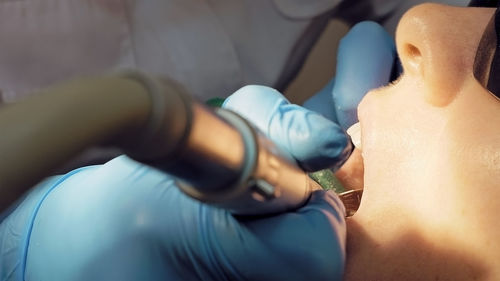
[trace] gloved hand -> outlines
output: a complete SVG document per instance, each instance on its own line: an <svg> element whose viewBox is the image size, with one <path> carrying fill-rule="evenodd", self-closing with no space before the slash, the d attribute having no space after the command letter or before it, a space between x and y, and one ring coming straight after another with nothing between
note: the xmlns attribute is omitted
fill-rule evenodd
<svg viewBox="0 0 500 281"><path fill-rule="evenodd" d="M333 192L315 191L305 206L293 212L267 217L237 217L223 210L196 201L181 193L171 176L122 156L103 165L83 168L58 178L52 178L36 187L0 227L2 238L2 279L15 276L20 280L304 280L340 279L343 273L345 229L343 205ZM252 119L258 124L268 124L274 133L271 137L286 146L299 162L311 167L334 162L338 156L337 139L339 132L335 124L317 114L300 107L287 104L282 95L267 87L248 86L235 93L226 103L227 108L244 101L246 108L259 108L261 114Z"/></svg>
<svg viewBox="0 0 500 281"><path fill-rule="evenodd" d="M167 175L122 156L103 165L79 169L60 177L50 178L33 189L19 206L0 226L0 280L149 280L320 280L327 279L340 280L343 273L345 229L343 206L333 192L315 191L305 206L293 212L267 217L236 217L223 210L206 205L188 198L178 190L173 179ZM276 91L263 87L246 87L239 91L226 102L225 107L237 109L293 155L304 168L313 169L333 165L344 151L345 135L336 125L303 108L288 104ZM251 115L258 107L260 114Z"/></svg>
<svg viewBox="0 0 500 281"><path fill-rule="evenodd" d="M390 81L396 78L401 71L401 66L397 59L394 41L386 31L376 22L365 21L354 26L340 42L337 55L336 77L330 81L323 89L304 103L304 107L319 112L331 120L337 123L345 130L358 121L357 116L357 105L368 91L385 85Z"/></svg>

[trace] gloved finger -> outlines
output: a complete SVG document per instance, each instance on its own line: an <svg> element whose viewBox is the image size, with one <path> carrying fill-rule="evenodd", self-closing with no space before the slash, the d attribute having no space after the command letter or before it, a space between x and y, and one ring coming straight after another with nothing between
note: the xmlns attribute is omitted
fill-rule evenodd
<svg viewBox="0 0 500 281"><path fill-rule="evenodd" d="M352 149L350 139L342 129L337 125L319 114L289 102L286 98L277 91L271 88L263 86L246 86L237 91L224 101L223 107L235 111L254 124L260 130L278 145L284 152L288 152L304 170L313 171L329 167L335 168L342 164L348 156Z"/></svg>
<svg viewBox="0 0 500 281"><path fill-rule="evenodd" d="M338 50L336 75L336 81L332 93L333 101L338 122L342 128L346 129L358 121L357 116L357 106L365 94L370 90L387 84L391 79L391 75L395 67L397 67L396 56L396 50L393 38L378 23L367 21L355 25L345 37L341 41Z"/></svg>
<svg viewBox="0 0 500 281"><path fill-rule="evenodd" d="M308 99L303 103L303 107L319 113L328 119L336 123L338 123L336 115L334 109L334 105L332 95L333 88L335 83L335 78L332 78L325 87L324 87L317 93Z"/></svg>
<svg viewBox="0 0 500 281"><path fill-rule="evenodd" d="M227 270L232 268L231 272L239 272L241 280L341 280L345 257L345 244L346 230L343 205L334 193L320 190L313 192L308 204L295 212L282 214L278 216L259 218L237 217L237 225L231 228L213 227L211 236L216 241L224 241L224 243L218 243L217 251L218 261L223 255ZM226 218L217 220L218 223L227 223L231 219ZM228 229L234 229L230 234L235 239L228 239Z"/></svg>

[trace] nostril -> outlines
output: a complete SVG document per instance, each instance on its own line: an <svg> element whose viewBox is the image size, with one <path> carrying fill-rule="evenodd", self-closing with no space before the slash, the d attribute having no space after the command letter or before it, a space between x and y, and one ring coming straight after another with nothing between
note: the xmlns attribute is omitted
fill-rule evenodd
<svg viewBox="0 0 500 281"><path fill-rule="evenodd" d="M407 44L405 47L405 52L408 57L412 59L420 59L421 57L421 53L419 49L415 46L411 44Z"/></svg>
<svg viewBox="0 0 500 281"><path fill-rule="evenodd" d="M406 57L408 62L414 70L421 70L420 63L421 65L422 56L421 52L419 48L412 44L406 44L404 48L404 54Z"/></svg>

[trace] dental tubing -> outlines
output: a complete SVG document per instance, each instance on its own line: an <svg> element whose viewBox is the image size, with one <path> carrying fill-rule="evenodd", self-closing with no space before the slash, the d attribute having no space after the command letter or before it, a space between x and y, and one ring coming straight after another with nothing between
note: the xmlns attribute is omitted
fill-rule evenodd
<svg viewBox="0 0 500 281"><path fill-rule="evenodd" d="M87 147L93 145L111 145L121 148L131 158L164 171L177 178L179 188L188 195L201 201L229 210L235 214L254 215L277 213L300 207L306 202L312 191L320 189L319 185L315 182L291 160L283 157L278 148L249 123L234 112L222 109L214 111L195 101L174 81L156 78L137 72L130 72L119 75L79 79L55 86L25 101L6 106L0 110L0 128L3 136L0 140L0 211L6 208L27 189L60 165Z"/></svg>

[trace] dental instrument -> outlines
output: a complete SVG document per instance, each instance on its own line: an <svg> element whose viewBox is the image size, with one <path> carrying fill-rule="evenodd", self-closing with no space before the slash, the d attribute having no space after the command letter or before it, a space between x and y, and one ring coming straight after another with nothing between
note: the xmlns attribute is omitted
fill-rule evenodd
<svg viewBox="0 0 500 281"><path fill-rule="evenodd" d="M24 191L42 178L58 165L89 145L104 144L120 147L132 158L178 177L180 189L193 198L227 209L236 214L256 215L282 212L300 207L307 201L311 193L322 188L276 146L248 122L233 112L222 109L214 111L195 101L175 82L134 72L116 76L80 79L56 86L25 102L5 106L0 112L0 128L4 136L0 142L0 154L4 162L11 164L0 166L0 186L3 195L0 199L0 208L5 209ZM32 112L22 127L12 126L12 121L18 116L26 117L24 112Z"/></svg>

